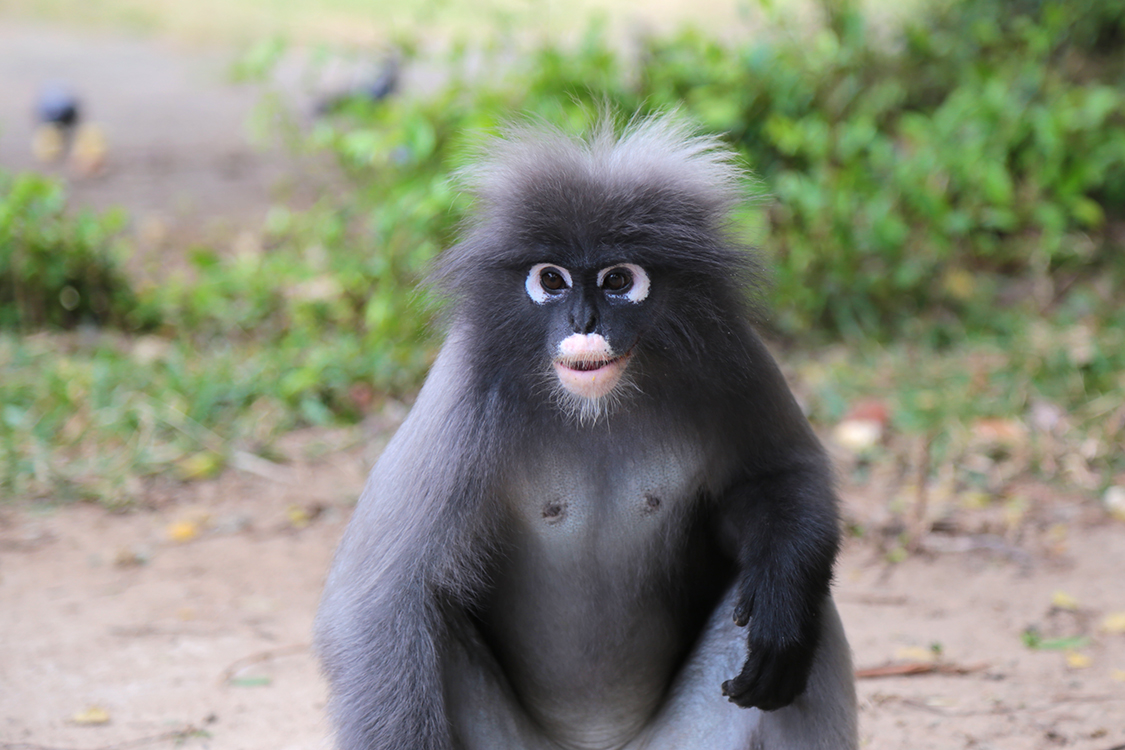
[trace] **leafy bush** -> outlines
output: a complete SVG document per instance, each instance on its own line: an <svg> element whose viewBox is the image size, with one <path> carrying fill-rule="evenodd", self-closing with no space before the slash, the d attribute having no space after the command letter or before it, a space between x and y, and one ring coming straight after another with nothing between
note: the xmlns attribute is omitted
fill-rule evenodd
<svg viewBox="0 0 1125 750"><path fill-rule="evenodd" d="M437 97L358 109L319 128L313 141L334 151L361 185L360 205L372 206L405 183L425 183L465 157L460 133L481 131L516 111L574 128L607 105L619 113L679 108L738 147L772 199L761 219L748 212L745 221L764 223L763 244L774 271L773 297L778 331L890 337L904 332L946 340L972 330L1001 331L1059 302L1062 290L1100 273L1121 277L1120 247L1111 230L1125 215L1125 90L1106 41L1120 35L1125 13L1114 0L1085 0L1078 6L1051 0L956 0L913 22L890 42L872 33L857 3L824 0L825 25L811 33L787 28L780 15L768 33L734 46L693 31L644 41L635 60L620 54L596 26L573 50L550 46L537 50L505 81L472 87L456 79ZM428 251L442 245L442 234L418 246Z"/></svg>
<svg viewBox="0 0 1125 750"><path fill-rule="evenodd" d="M651 46L642 93L656 104L683 100L710 128L727 133L742 148L775 197L766 244L776 259L776 294L782 330L823 328L831 332L884 335L917 330L910 322L917 316L956 318L956 329L993 329L998 305L1016 281L1045 280L1101 268L1116 261L1121 251L1108 240L1107 219L1125 219L1125 91L1089 67L1057 65L1061 49L1077 55L1074 38L1087 38L1101 28L1094 6L1110 18L1108 35L1121 25L1122 12L1115 2L1089 0L1085 16L1058 2L997 3L990 0L961 0L905 29L903 42L888 49L867 31L864 17L853 4L831 3L830 23L805 42L758 42L733 50L692 33Z"/></svg>
<svg viewBox="0 0 1125 750"><path fill-rule="evenodd" d="M1125 67L1111 42L1121 38L1124 12L1116 1L954 0L889 39L874 36L854 3L824 0L825 23L815 31L787 29L782 18L762 37L731 45L692 31L642 41L637 57L622 55L596 26L574 47L542 46L513 65L511 47L500 43L485 83L460 77L469 53L454 52L449 81L432 96L398 96L376 104L353 103L313 126L302 146L334 154L351 184L305 213L274 209L259 239L230 253L196 248L187 271L134 294L112 261L120 217L65 216L59 186L31 176L0 179L0 326L71 326L82 321L158 332L149 336L62 334L0 340L0 489L21 494L66 493L118 502L134 497L141 478L169 471L189 479L217 470L234 450L266 452L276 434L295 425L357 420L385 393L406 393L417 384L434 350L429 327L436 305L417 289L430 260L452 241L466 206L449 177L483 138L516 112L578 131L600 112L641 113L677 107L741 151L757 176L746 186L767 196L736 218L770 258L775 329L805 340L848 339L848 356L811 400L814 419L831 423L857 394L892 391L898 429L933 434L967 417L1020 415L1038 398L1058 403L1081 423L1064 448L1074 454L1084 433L1108 442L1121 437L1100 415L1120 412L1125 368L1122 232L1125 215ZM926 350L952 341L962 342L967 359ZM1098 456L1098 471L1121 471L1120 457ZM885 348L864 346L868 336L887 342Z"/></svg>
<svg viewBox="0 0 1125 750"><path fill-rule="evenodd" d="M90 498L112 506L136 501L152 478L161 474L183 479L205 479L220 470L234 451L266 452L279 434L300 424L326 422L323 407L293 408L276 395L279 385L295 356L324 357L326 345L312 346L307 352L281 351L258 342L238 347L212 345L201 349L189 340L172 341L153 335L127 337L116 334L52 333L20 338L0 331L0 473L0 496L43 496L61 500ZM333 346L331 358L339 358Z"/></svg>
<svg viewBox="0 0 1125 750"><path fill-rule="evenodd" d="M11 175L0 171L0 327L35 328L43 326L71 327L83 322L134 327L144 321L136 319L137 301L130 283L118 266L116 238L124 223L124 216L118 212L99 216L84 211L72 217L66 214L65 192L59 183L35 174Z"/></svg>

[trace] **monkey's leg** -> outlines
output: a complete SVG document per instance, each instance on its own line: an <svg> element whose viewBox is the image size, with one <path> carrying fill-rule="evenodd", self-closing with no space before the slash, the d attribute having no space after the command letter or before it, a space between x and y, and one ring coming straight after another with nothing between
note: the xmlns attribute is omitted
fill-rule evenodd
<svg viewBox="0 0 1125 750"><path fill-rule="evenodd" d="M745 656L745 631L734 624L730 615L738 590L733 588L724 602L719 605L672 688L668 700L643 736L628 747L646 750L854 750L857 746L857 710L851 658L842 625L831 596L825 599L821 619L823 631L805 692L787 707L775 711L741 708L722 697L720 685L742 666Z"/></svg>
<svg viewBox="0 0 1125 750"><path fill-rule="evenodd" d="M557 750L557 746L548 741L530 719L519 702L491 651L481 638L476 627L463 616L456 616L450 628L452 636L443 653L443 668L447 710L456 747L460 750Z"/></svg>

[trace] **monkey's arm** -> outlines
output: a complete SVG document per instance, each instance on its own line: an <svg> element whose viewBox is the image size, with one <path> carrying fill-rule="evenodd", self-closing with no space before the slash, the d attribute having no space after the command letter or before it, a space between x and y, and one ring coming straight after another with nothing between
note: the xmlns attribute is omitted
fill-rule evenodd
<svg viewBox="0 0 1125 750"><path fill-rule="evenodd" d="M837 503L825 457L810 434L811 444L790 455L783 464L749 475L729 490L723 504L727 529L735 534L739 567L739 602L733 615L737 625L748 626L749 655L740 674L723 684L723 693L739 706L773 710L787 706L804 691L821 634L820 612L831 581L833 565L839 545Z"/></svg>
<svg viewBox="0 0 1125 750"><path fill-rule="evenodd" d="M340 750L448 750L452 745L445 713L442 678L442 652L450 637L445 607L469 600L478 586L482 541L475 528L484 491L475 453L482 441L473 432L473 414L465 411L465 397L454 384L459 366L453 346L446 345L411 413L374 468L335 559L317 617L317 645L331 689L330 709Z"/></svg>

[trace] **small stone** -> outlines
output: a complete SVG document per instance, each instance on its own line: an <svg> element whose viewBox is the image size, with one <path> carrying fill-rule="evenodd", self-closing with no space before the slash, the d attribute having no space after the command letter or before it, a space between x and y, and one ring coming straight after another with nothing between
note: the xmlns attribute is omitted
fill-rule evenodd
<svg viewBox="0 0 1125 750"><path fill-rule="evenodd" d="M1119 520L1125 520L1125 487L1117 485L1108 488L1103 495L1103 504L1110 515Z"/></svg>
<svg viewBox="0 0 1125 750"><path fill-rule="evenodd" d="M856 453L861 453L869 450L877 445L881 441L883 433L883 426L879 421L863 419L849 419L839 423L833 432L833 438L841 446Z"/></svg>

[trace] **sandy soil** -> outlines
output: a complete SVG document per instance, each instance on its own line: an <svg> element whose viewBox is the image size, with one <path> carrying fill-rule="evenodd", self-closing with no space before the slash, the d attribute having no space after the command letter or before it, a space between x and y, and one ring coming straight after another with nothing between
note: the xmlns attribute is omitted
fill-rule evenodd
<svg viewBox="0 0 1125 750"><path fill-rule="evenodd" d="M83 505L45 509L10 504L0 514L0 748L192 747L255 750L328 747L324 714L325 688L308 648L312 618L330 557L385 430L356 430L290 435L282 447L290 462L273 468L271 478L231 470L212 482L170 487L155 507L122 515ZM1071 540L1048 551L923 553L889 566L871 542L851 540L840 562L836 592L859 668L915 662L935 643L941 644L943 664L968 670L966 674L928 674L859 680L864 748L913 750L1074 748L1103 750L1125 746L1125 637L1098 631L1105 615L1125 609L1125 523L1102 522L1071 527ZM1073 668L1062 651L1028 650L1019 634L1033 624L1047 637L1089 635L1089 667ZM1052 597L1060 590L1077 600L1077 612L1052 608ZM849 492L848 513L853 519L870 500ZM105 712L106 723L82 724L81 716L93 708Z"/></svg>

